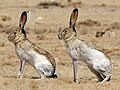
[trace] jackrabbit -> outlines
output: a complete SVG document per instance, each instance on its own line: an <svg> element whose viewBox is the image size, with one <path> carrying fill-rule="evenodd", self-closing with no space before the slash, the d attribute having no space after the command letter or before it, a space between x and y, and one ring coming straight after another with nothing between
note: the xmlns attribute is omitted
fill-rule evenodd
<svg viewBox="0 0 120 90"><path fill-rule="evenodd" d="M105 54L100 51L99 51L90 45L86 42L77 38L76 33L75 24L78 17L78 10L79 9L75 8L72 13L70 18L69 27L64 29L64 30L59 31L58 37L59 39L64 41L68 52L70 56L71 57L73 62L74 78L74 82L78 82L77 64L77 61L80 60L86 63L88 67L91 71L92 72L98 77L98 81L102 83L106 81L110 81L111 75L111 68L112 70L111 60L106 56L105 55Z"/></svg>
<svg viewBox="0 0 120 90"><path fill-rule="evenodd" d="M22 78L24 70L24 69L26 62L27 62L33 66L37 71L39 74L42 80L43 79L46 77L56 77L57 79L57 75L55 73L56 65L55 60L52 55L43 49L36 46L27 39L26 34L24 27L28 17L30 11L23 11L20 18L19 25L18 29L14 31L8 36L8 40L14 43L16 52L18 56L20 59L20 63L19 76L17 77Z"/></svg>

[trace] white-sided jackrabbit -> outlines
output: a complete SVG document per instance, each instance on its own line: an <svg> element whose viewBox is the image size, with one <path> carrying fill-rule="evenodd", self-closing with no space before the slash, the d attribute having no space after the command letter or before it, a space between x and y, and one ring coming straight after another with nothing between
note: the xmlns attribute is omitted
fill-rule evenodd
<svg viewBox="0 0 120 90"><path fill-rule="evenodd" d="M33 66L37 71L39 74L42 80L43 79L46 77L57 77L57 75L55 73L56 65L55 60L52 55L43 49L36 46L27 39L25 29L24 31L24 27L28 17L29 11L23 11L20 18L19 25L18 29L14 31L8 36L8 40L14 43L16 52L18 56L20 59L20 65L19 74L19 78L22 78L24 70L25 64L27 62Z"/></svg>
<svg viewBox="0 0 120 90"><path fill-rule="evenodd" d="M72 13L70 18L69 27L64 29L59 32L58 37L59 39L64 41L68 52L69 54L72 59L73 63L74 77L74 82L78 82L77 64L77 61L80 60L86 63L88 67L91 71L92 72L98 77L98 81L100 81L102 83L106 81L109 81L111 77L111 67L112 69L111 60L106 56L105 55L105 54L100 51L97 50L93 47L88 44L84 41L79 39L78 37L77 39L76 33L75 24L78 17L78 10L79 9L75 8Z"/></svg>

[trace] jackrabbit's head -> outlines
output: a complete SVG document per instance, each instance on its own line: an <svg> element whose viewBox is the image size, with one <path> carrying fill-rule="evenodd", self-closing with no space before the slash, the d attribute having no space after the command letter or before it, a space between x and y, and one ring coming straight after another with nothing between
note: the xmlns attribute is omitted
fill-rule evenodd
<svg viewBox="0 0 120 90"><path fill-rule="evenodd" d="M28 17L27 18L29 11L23 11L20 18L19 25L18 29L14 30L8 37L8 40L14 43L16 43L20 41L26 37L26 33L24 29L24 27Z"/></svg>
<svg viewBox="0 0 120 90"><path fill-rule="evenodd" d="M71 39L75 36L76 36L75 24L78 17L78 10L79 9L75 8L72 13L70 17L69 26L69 27L59 31L58 38L61 40L67 41L67 40Z"/></svg>

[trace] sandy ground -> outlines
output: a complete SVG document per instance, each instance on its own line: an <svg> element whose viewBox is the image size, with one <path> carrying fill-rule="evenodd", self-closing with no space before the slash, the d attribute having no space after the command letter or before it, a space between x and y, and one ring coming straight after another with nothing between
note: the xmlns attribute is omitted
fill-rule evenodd
<svg viewBox="0 0 120 90"><path fill-rule="evenodd" d="M56 6L47 5L45 6L38 5L42 2L50 2L50 0L5 0L0 0L0 90L119 90L120 86L120 38L119 40L120 32L120 0L82 0L78 2L78 0L72 0L75 2L69 3L65 0L51 0L56 2L57 1L58 5ZM74 7L79 7L79 17L76 25L78 36L81 39L93 44L96 48L104 52L111 58L113 67L112 72L112 76L111 81L106 83L102 84L97 83L97 79L95 75L90 72L90 71L83 62L79 62L78 68L80 85L73 82L73 76L72 63L71 59L68 55L64 46L64 42L57 39L59 28L66 28L68 25L69 17ZM33 67L28 64L26 65L26 69L24 75L22 79L18 79L19 59L16 54L14 48L13 44L7 40L7 37L11 31L17 29L18 25L19 16L23 10L31 10L31 19L27 22L26 27L27 37L34 43L40 47L48 51L53 55L56 60L57 65L57 69L56 71L58 75L58 79L52 79L52 78L41 80L32 79L32 77L39 77L38 73L37 73ZM96 32L103 32L106 31L101 37L96 37Z"/></svg>

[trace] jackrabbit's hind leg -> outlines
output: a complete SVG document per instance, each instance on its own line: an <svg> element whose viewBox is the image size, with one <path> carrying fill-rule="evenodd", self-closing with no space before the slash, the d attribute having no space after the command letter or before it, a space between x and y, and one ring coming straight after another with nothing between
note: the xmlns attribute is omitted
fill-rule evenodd
<svg viewBox="0 0 120 90"><path fill-rule="evenodd" d="M105 73L101 74L104 78L103 82L102 80L101 83L108 81L110 81L111 77L112 76L108 73Z"/></svg>
<svg viewBox="0 0 120 90"><path fill-rule="evenodd" d="M111 75L108 80L106 81L110 81L111 79Z"/></svg>
<svg viewBox="0 0 120 90"><path fill-rule="evenodd" d="M112 76L106 76L103 81L100 82L103 83L107 81L110 81L110 77Z"/></svg>
<svg viewBox="0 0 120 90"><path fill-rule="evenodd" d="M40 79L45 79L45 76L43 71L41 67L39 70L37 70L40 76Z"/></svg>
<svg viewBox="0 0 120 90"><path fill-rule="evenodd" d="M97 72L93 73L98 77L98 82L104 81L103 80L103 79L99 73Z"/></svg>
<svg viewBox="0 0 120 90"><path fill-rule="evenodd" d="M44 79L45 77L45 72L43 68L38 65L40 64L36 64L35 67L35 68L39 74L40 75L40 79Z"/></svg>
<svg viewBox="0 0 120 90"><path fill-rule="evenodd" d="M91 67L88 68L92 71L90 72L93 72L98 78L98 82L99 82L103 81L103 77L95 70Z"/></svg>

